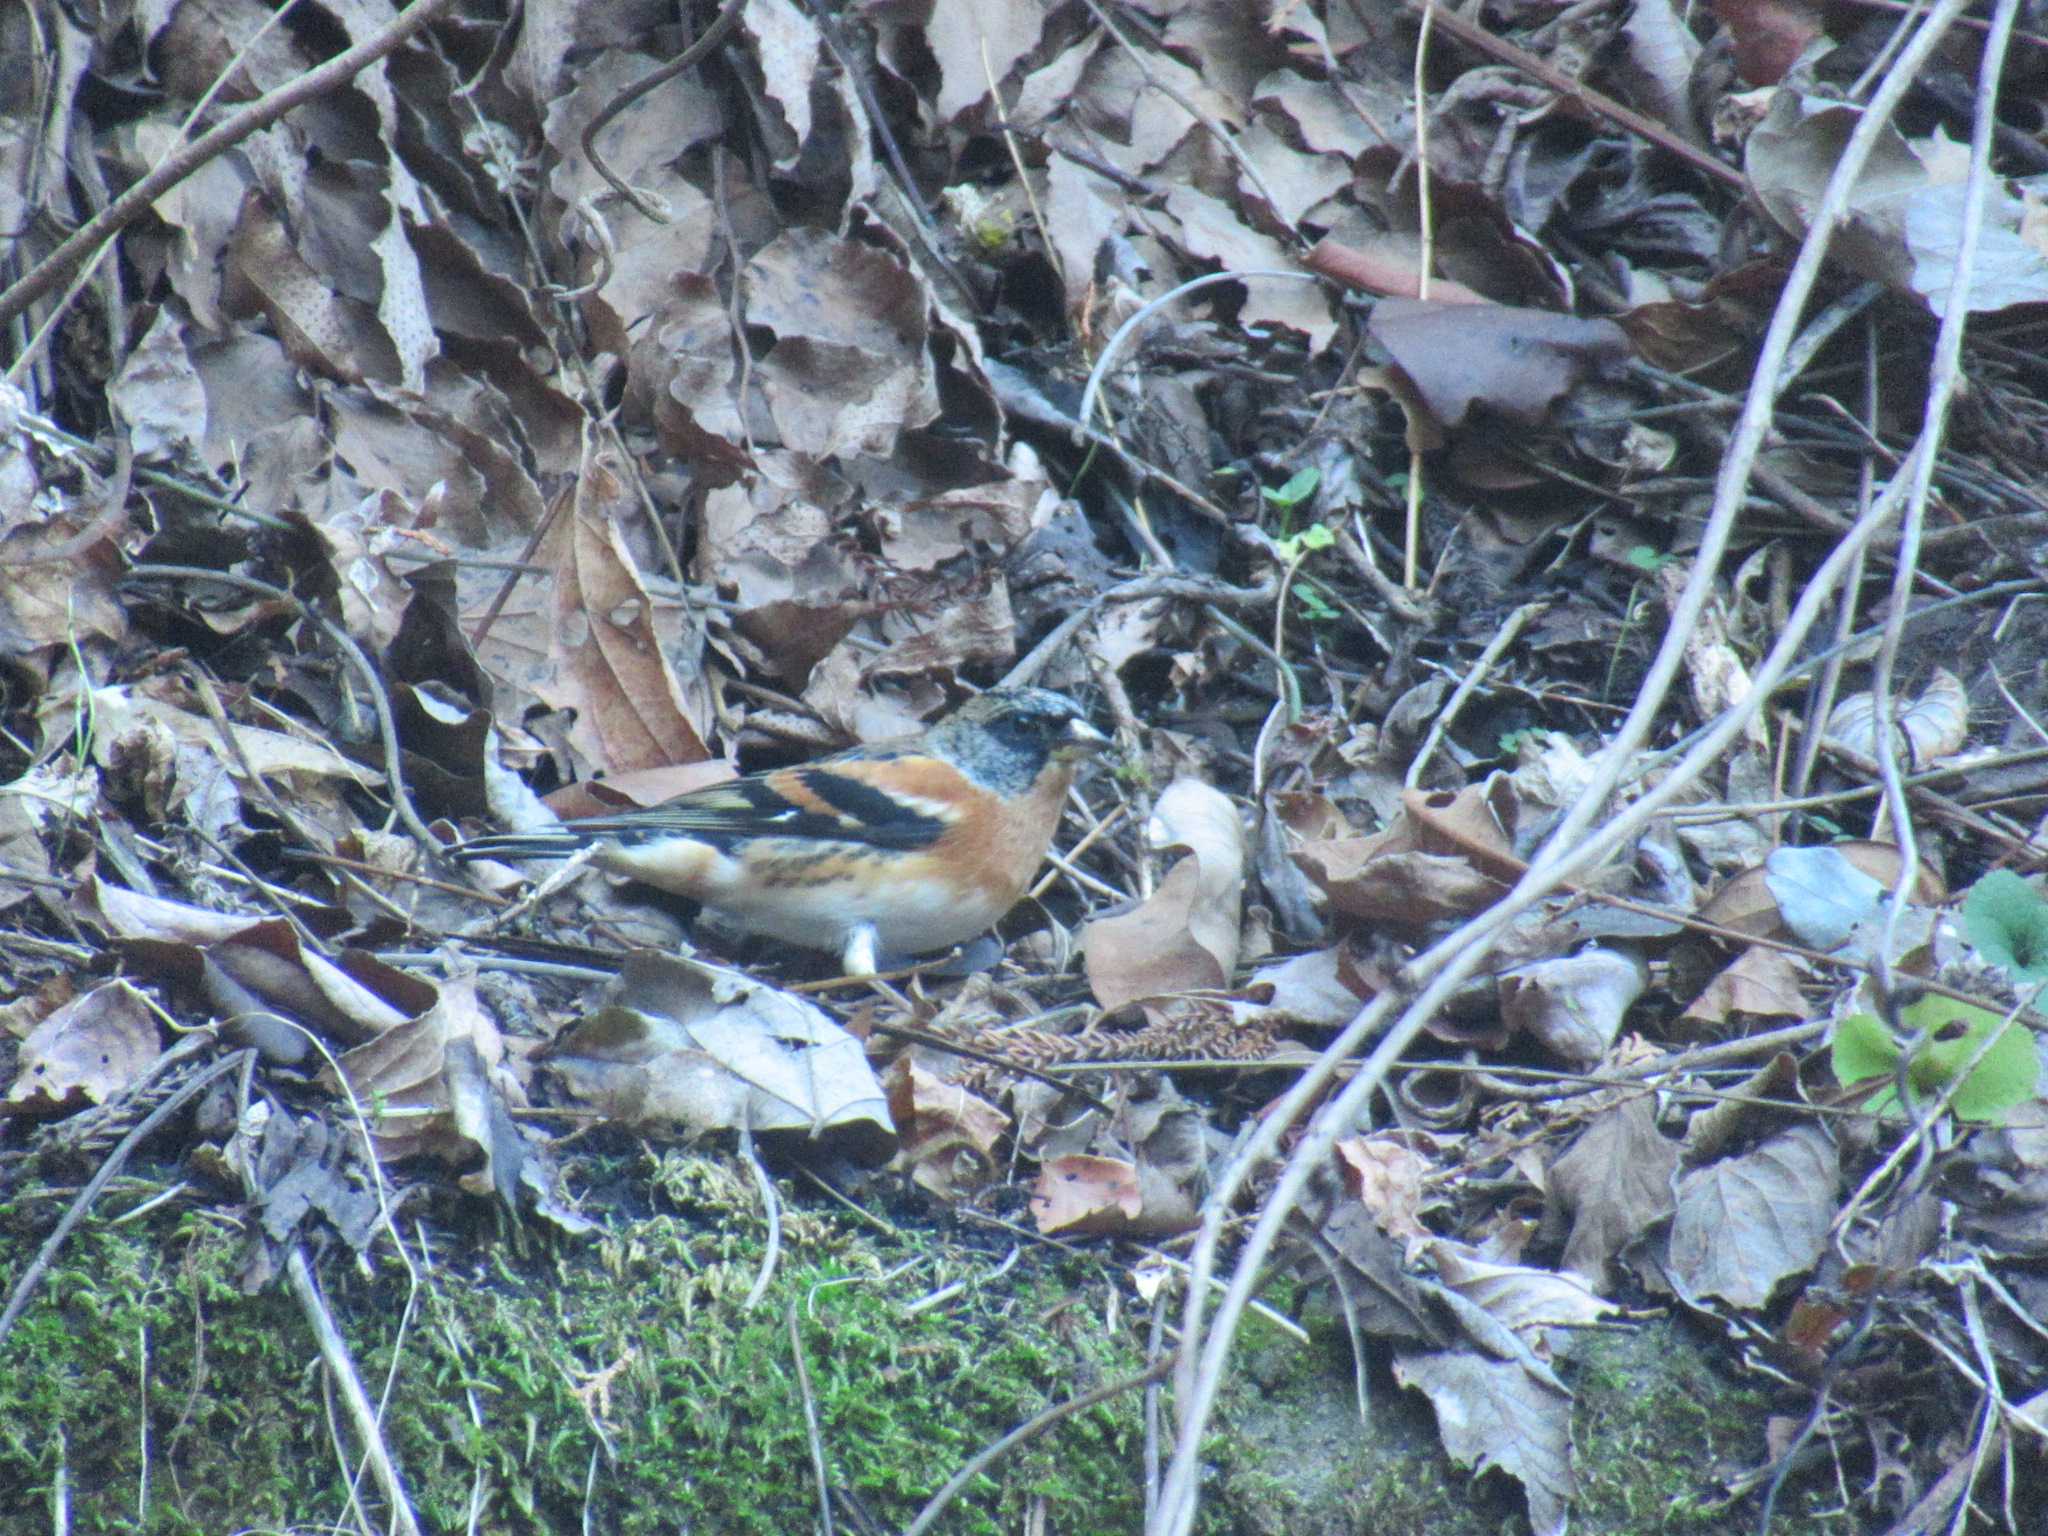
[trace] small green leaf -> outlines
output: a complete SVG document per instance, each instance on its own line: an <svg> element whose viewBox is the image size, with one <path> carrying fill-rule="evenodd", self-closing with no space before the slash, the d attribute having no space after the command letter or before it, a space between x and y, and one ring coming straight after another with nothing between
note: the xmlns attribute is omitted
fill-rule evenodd
<svg viewBox="0 0 2048 1536"><path fill-rule="evenodd" d="M1300 561L1307 553L1331 547L1335 540L1335 535L1325 524L1317 523L1288 538L1275 541L1274 548L1276 553L1290 564Z"/></svg>
<svg viewBox="0 0 2048 1536"><path fill-rule="evenodd" d="M2010 870L1999 870L1985 875L1971 888L1962 909L1963 928L1970 941L1985 959L2004 967L2017 979L2036 982L2048 979L2048 902L2031 884Z"/></svg>
<svg viewBox="0 0 2048 1536"><path fill-rule="evenodd" d="M1662 553L1647 545L1637 545L1628 550L1625 557L1628 563L1644 571L1654 573L1671 562L1673 556Z"/></svg>
<svg viewBox="0 0 2048 1536"><path fill-rule="evenodd" d="M1917 1097L1925 1102L1939 1096L1995 1030L1998 1038L1975 1071L1956 1089L1947 1108L1959 1121L1998 1121L2006 1110L2032 1097L2037 1090L2038 1060L2031 1031L2002 1015L1933 994L1905 1008L1901 1019L1916 1032L1925 1031L1929 1037L1914 1055L1906 1073ZM1882 1022L1870 1014L1856 1014L1840 1021L1831 1048L1831 1061L1837 1080L1845 1085L1894 1074L1902 1047ZM1896 1089L1889 1086L1872 1097L1868 1106L1872 1113L1899 1115Z"/></svg>
<svg viewBox="0 0 2048 1536"><path fill-rule="evenodd" d="M1933 1036L1915 1056L1907 1072L1917 1092L1931 1097L1943 1091L1995 1031L1997 1038L1980 1064L1955 1092L1949 1107L1959 1121L1997 1121L2004 1111L2034 1096L2039 1064L2032 1034L2026 1027L1999 1014L1938 996L1928 996L1904 1011L1905 1022Z"/></svg>
<svg viewBox="0 0 2048 1536"><path fill-rule="evenodd" d="M1320 482L1320 470L1315 468L1306 468L1296 473L1278 489L1262 488L1262 495L1268 503L1284 512L1293 510L1313 495Z"/></svg>
<svg viewBox="0 0 2048 1536"><path fill-rule="evenodd" d="M1320 594L1305 586L1295 586L1294 593L1297 603L1306 617L1313 621L1333 620L1341 616L1338 610L1330 605Z"/></svg>
<svg viewBox="0 0 2048 1536"><path fill-rule="evenodd" d="M1892 1075L1901 1050L1886 1026L1872 1014L1855 1014L1844 1018L1837 1026L1831 1048L1831 1064L1837 1081L1846 1086L1872 1077Z"/></svg>

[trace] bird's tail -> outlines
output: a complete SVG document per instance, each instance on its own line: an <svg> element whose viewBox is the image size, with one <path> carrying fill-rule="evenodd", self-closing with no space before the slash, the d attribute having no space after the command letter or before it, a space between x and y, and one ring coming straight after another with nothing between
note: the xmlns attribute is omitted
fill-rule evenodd
<svg viewBox="0 0 2048 1536"><path fill-rule="evenodd" d="M590 838L564 830L491 834L464 841L447 848L448 856L458 861L480 860L566 859L573 856L589 844Z"/></svg>

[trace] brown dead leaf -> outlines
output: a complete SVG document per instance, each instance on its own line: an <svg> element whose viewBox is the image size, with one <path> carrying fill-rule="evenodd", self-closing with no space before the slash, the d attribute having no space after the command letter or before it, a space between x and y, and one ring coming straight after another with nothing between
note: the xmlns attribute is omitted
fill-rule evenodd
<svg viewBox="0 0 2048 1536"><path fill-rule="evenodd" d="M1822 8L1805 0L1713 0L1712 9L1732 39L1737 70L1743 80L1755 86L1777 85L1808 46L1824 36Z"/></svg>
<svg viewBox="0 0 2048 1536"><path fill-rule="evenodd" d="M928 300L922 282L893 255L827 232L793 227L757 254L745 269L745 322L772 330L776 339L755 369L782 447L817 461L843 456L889 457L901 432L927 424L939 414L937 388L928 353Z"/></svg>
<svg viewBox="0 0 2048 1536"><path fill-rule="evenodd" d="M1426 1134L1397 1130L1341 1139L1333 1149L1344 1170L1346 1185L1387 1234L1403 1241L1424 1239L1432 1235L1420 1217L1426 1210L1443 1203L1443 1196L1427 1194L1426 1177L1436 1166L1423 1152L1424 1147L1434 1151L1434 1140Z"/></svg>
<svg viewBox="0 0 2048 1536"><path fill-rule="evenodd" d="M1375 838L1358 838L1306 845L1294 854L1297 863L1324 892L1337 910L1366 922L1385 925L1400 932L1416 932L1439 920L1466 916L1492 905L1506 888L1476 871L1464 859L1418 853L1384 853Z"/></svg>
<svg viewBox="0 0 2048 1536"><path fill-rule="evenodd" d="M1589 948L1577 954L1538 961L1501 973L1498 984L1502 1016L1512 1029L1524 1034L1572 1068L1591 1069L1604 1058L1630 1008L1648 986L1649 971L1639 956L1615 950Z"/></svg>
<svg viewBox="0 0 2048 1536"><path fill-rule="evenodd" d="M1811 1267L1821 1255L1835 1207L1841 1170L1836 1146L1821 1127L1804 1122L1785 1129L1751 1151L1686 1173L1678 1181L1666 1269L1685 1298L1713 1296L1741 1309L1764 1307L1780 1282Z"/></svg>
<svg viewBox="0 0 2048 1536"><path fill-rule="evenodd" d="M1040 1233L1068 1232L1093 1235L1121 1235L1133 1230L1144 1208L1136 1166L1130 1161L1071 1153L1044 1162L1030 1201L1034 1219Z"/></svg>
<svg viewBox="0 0 2048 1536"><path fill-rule="evenodd" d="M55 1114L105 1102L143 1077L162 1051L158 1017L141 993L125 981L115 980L96 987L61 1006L42 1019L22 1042L15 1079L8 1089L0 1114Z"/></svg>
<svg viewBox="0 0 2048 1536"><path fill-rule="evenodd" d="M322 1070L321 1082L336 1093L345 1081L350 1095L367 1112L380 1159L394 1161L417 1155L430 1155L464 1170L459 1181L474 1194L498 1193L510 1204L519 1175L522 1141L508 1111L526 1106L525 1095L507 1067L504 1040L477 998L473 976L453 975L442 982L432 1007L339 1058L340 1079L331 1066Z"/></svg>
<svg viewBox="0 0 2048 1536"><path fill-rule="evenodd" d="M1437 1344L1447 1342L1449 1334L1425 1294L1425 1288L1403 1264L1403 1246L1385 1232L1362 1202L1342 1198L1319 1224L1319 1234L1329 1246L1323 1256L1331 1281L1342 1293L1344 1305L1339 1309L1347 1319L1356 1318L1358 1329L1365 1335Z"/></svg>
<svg viewBox="0 0 2048 1536"><path fill-rule="evenodd" d="M838 1130L865 1151L874 1143L893 1142L895 1131L886 1102L859 1042L810 1003L731 971L643 949L630 955L598 1006L538 1056L578 1098L628 1126L672 1126L692 1135L744 1126L752 1131L795 1130L811 1135Z"/></svg>
<svg viewBox="0 0 2048 1536"><path fill-rule="evenodd" d="M1590 374L1617 366L1633 354L1626 333L1609 320L1587 320L1543 310L1494 305L1479 306L1385 298L1375 306L1369 329L1413 388L1435 423L1448 430L1463 426L1475 405L1511 422L1531 426L1543 424L1556 400Z"/></svg>
<svg viewBox="0 0 2048 1536"><path fill-rule="evenodd" d="M1532 1266L1498 1263L1486 1258L1469 1245L1433 1237L1423 1250L1442 1283L1499 1323L1517 1333L1541 1355L1544 1331L1556 1327L1584 1327L1620 1309L1599 1297L1575 1276Z"/></svg>
<svg viewBox="0 0 2048 1536"><path fill-rule="evenodd" d="M1388 236L1373 244L1344 245L1325 237L1303 259L1304 266L1358 291L1405 299L1417 299L1420 289L1417 243L1404 237ZM1429 288L1431 301L1449 305L1481 305L1493 302L1487 296L1448 279L1432 278Z"/></svg>
<svg viewBox="0 0 2048 1536"><path fill-rule="evenodd" d="M307 1032L339 1045L356 1045L372 1039L431 1006L437 994L431 985L359 953L333 962L303 946L297 929L281 919L253 921L246 915L218 913L132 892L94 877L83 883L74 904L80 915L123 940L125 953L138 969L194 990L239 1039L259 1047L270 1060L288 1064L304 1060L314 1051Z"/></svg>
<svg viewBox="0 0 2048 1536"><path fill-rule="evenodd" d="M908 1171L914 1182L943 1199L956 1200L970 1196L994 1181L1000 1170L994 1151L1011 1124L1010 1117L991 1104L917 1065L906 1052L892 1062L881 1078L901 1141L894 1167Z"/></svg>
<svg viewBox="0 0 2048 1536"><path fill-rule="evenodd" d="M630 354L636 326L660 311L679 275L705 272L720 234L714 199L683 172L682 159L691 146L720 136L724 126L714 90L689 70L633 97L594 138L605 162L666 217L659 222L614 196L582 150L582 134L598 113L648 74L651 62L638 48L604 47L579 59L560 90L548 89L538 98L545 106L544 135L552 151L547 184L582 262L578 282L604 281L578 301L597 348L623 358ZM655 357L634 356L635 370L652 365L636 382L651 394L666 388L670 370ZM606 250L578 229L586 199L603 210Z"/></svg>
<svg viewBox="0 0 2048 1536"><path fill-rule="evenodd" d="M1722 970L1684 1010L1678 1022L1681 1027L1703 1034L1724 1035L1743 1018L1798 1018L1808 1010L1801 984L1808 968L1803 960L1768 945L1749 946Z"/></svg>
<svg viewBox="0 0 2048 1536"><path fill-rule="evenodd" d="M1553 1376L1511 1359L1491 1359L1466 1351L1398 1354L1393 1365L1397 1381L1424 1391L1435 1408L1444 1449L1463 1467L1502 1469L1523 1487L1533 1536L1563 1536L1576 1487L1571 1426L1571 1396Z"/></svg>
<svg viewBox="0 0 2048 1536"><path fill-rule="evenodd" d="M864 565L850 539L838 532L825 498L836 491L802 456L765 451L757 454L757 472L741 483L713 489L705 499L694 566L699 579L715 583L734 603L735 620L745 638L759 646L786 681L801 685L812 670L870 610L863 579Z"/></svg>
<svg viewBox="0 0 2048 1536"><path fill-rule="evenodd" d="M28 456L0 443L0 517L0 655L23 657L50 647L69 646L83 639L121 640L127 632L127 618L114 593L119 553L104 537L93 537L89 548L72 547L92 527L100 509L88 502L40 516L47 502L35 492ZM0 439L5 437L7 402L0 392Z"/></svg>
<svg viewBox="0 0 2048 1536"><path fill-rule="evenodd" d="M1464 916L1493 904L1520 870L1484 786L1473 786L1453 796L1409 791L1402 796L1400 813L1384 831L1365 837L1340 837L1310 840L1294 852L1295 863L1325 892L1333 906L1346 914L1409 933L1445 918Z"/></svg>
<svg viewBox="0 0 2048 1536"><path fill-rule="evenodd" d="M1224 271L1287 271L1292 259L1291 250L1272 237L1252 228L1232 207L1191 186L1177 183L1166 191L1166 212L1178 226L1176 242L1195 257L1217 261ZM1335 336L1336 326L1328 302L1318 285L1283 280L1246 278L1245 323L1279 324L1305 333L1312 351L1320 351Z"/></svg>
<svg viewBox="0 0 2048 1536"><path fill-rule="evenodd" d="M1298 954L1255 971L1247 991L1264 999L1264 1008L1282 1018L1320 1027L1339 1027L1350 1022L1363 1004L1377 994L1381 980L1346 943Z"/></svg>
<svg viewBox="0 0 2048 1536"><path fill-rule="evenodd" d="M1158 847L1186 847L1190 854L1172 867L1149 899L1132 911L1086 924L1082 934L1083 957L1092 990L1103 1007L1112 1011L1143 998L1219 987L1228 983L1237 961L1245 854L1243 834L1234 805L1219 792L1195 779L1180 779L1160 795L1147 837Z"/></svg>
<svg viewBox="0 0 2048 1536"><path fill-rule="evenodd" d="M1889 125L1883 129L1851 193L1849 209L1834 233L1831 255L1853 270L1917 301L1938 318L1945 311L1953 285L1964 194L1963 178L1944 138L1914 144ZM1745 168L1759 202L1789 234L1803 236L1863 111L1781 87L1745 147ZM1995 185L1982 223L1965 294L1966 308L1980 312L2048 302L2048 252L2031 230L2028 198Z"/></svg>
<svg viewBox="0 0 2048 1536"><path fill-rule="evenodd" d="M583 769L642 769L703 761L710 755L704 742L710 711L699 679L686 684L670 659L683 650L676 609L658 610L622 537L620 522L641 515L615 468L596 456L587 461L535 559L552 572L552 674L532 687L551 706L576 712L569 739Z"/></svg>
<svg viewBox="0 0 2048 1536"><path fill-rule="evenodd" d="M1572 1224L1563 1255L1563 1266L1599 1293L1611 1288L1611 1261L1675 1208L1670 1181L1678 1166L1680 1147L1656 1128L1656 1099L1644 1093L1598 1113L1549 1169L1549 1191Z"/></svg>
<svg viewBox="0 0 2048 1536"><path fill-rule="evenodd" d="M1759 866L1741 872L1721 886L1699 911L1701 920L1760 939L1785 939L1791 935L1777 901L1769 886L1769 866ZM1827 846L1850 866L1888 890L1895 886L1902 856L1895 844L1847 839ZM1938 906L1946 897L1946 885L1930 870L1922 869L1914 884L1910 899L1922 906Z"/></svg>

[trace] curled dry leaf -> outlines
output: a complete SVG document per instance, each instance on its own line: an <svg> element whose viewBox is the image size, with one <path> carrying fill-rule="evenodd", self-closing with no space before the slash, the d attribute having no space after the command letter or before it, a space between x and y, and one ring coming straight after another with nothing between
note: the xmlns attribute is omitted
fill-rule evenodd
<svg viewBox="0 0 2048 1536"><path fill-rule="evenodd" d="M1521 871L1496 807L1494 781L1451 794L1408 791L1401 796L1401 809L1387 829L1369 836L1311 839L1295 851L1295 860L1340 912L1403 932L1418 931L1436 920L1465 916L1491 905ZM1505 776L1496 775L1505 796Z"/></svg>
<svg viewBox="0 0 2048 1536"><path fill-rule="evenodd" d="M622 526L639 512L614 466L597 457L588 458L536 559L552 573L551 675L535 685L535 693L552 707L574 712L569 741L586 769L644 769L705 760L709 705L701 684L688 689L669 658L686 652L679 608L655 603L625 542Z"/></svg>
<svg viewBox="0 0 2048 1536"><path fill-rule="evenodd" d="M1575 955L1540 961L1502 973L1498 982L1502 1014L1511 1027L1529 1036L1558 1058L1577 1068L1590 1068L1600 1063L1618 1032L1624 1015L1648 985L1648 969L1638 956L1620 951L1594 948Z"/></svg>
<svg viewBox="0 0 2048 1536"><path fill-rule="evenodd" d="M1403 1241L1423 1239L1432 1235L1421 1220L1422 1212L1443 1201L1425 1194L1425 1178L1436 1167L1421 1149L1435 1149L1435 1140L1424 1133L1393 1130L1340 1140L1333 1149L1343 1171L1347 1188L1356 1196L1386 1233Z"/></svg>
<svg viewBox="0 0 2048 1536"><path fill-rule="evenodd" d="M1387 242L1377 245L1345 245L1326 236L1303 259L1304 267L1362 292L1414 299L1418 292L1418 275L1411 242ZM1433 278L1430 285L1431 301L1439 304L1480 305L1491 302L1485 295L1449 279Z"/></svg>
<svg viewBox="0 0 2048 1536"><path fill-rule="evenodd" d="M881 1078L901 1140L895 1167L906 1169L917 1184L943 1199L961 1199L988 1185L999 1171L994 1151L1011 1122L1008 1115L962 1088L917 1065L906 1052L892 1062Z"/></svg>
<svg viewBox="0 0 2048 1536"><path fill-rule="evenodd" d="M1835 232L1832 253L1849 268L1918 301L1937 317L1944 313L1955 277L1964 194L1963 167L1944 138L1912 143L1888 124L1880 133L1852 191L1847 217ZM1801 237L1863 115L1861 108L1823 101L1782 87L1745 146L1745 168L1759 202L1788 233ZM1980 313L2048 301L2048 256L2038 230L2039 178L2007 186L1995 183L1979 233L1966 294L1966 309Z"/></svg>
<svg viewBox="0 0 2048 1536"><path fill-rule="evenodd" d="M1113 1010L1144 998L1219 987L1228 982L1237 962L1246 848L1236 809L1225 796L1197 780L1183 778L1162 793L1147 833L1154 846L1188 848L1189 855L1174 865L1149 899L1130 912L1089 923L1082 932L1083 956L1091 986L1102 1007Z"/></svg>
<svg viewBox="0 0 2048 1536"><path fill-rule="evenodd" d="M1247 991L1263 998L1264 1012L1310 1025L1335 1028L1348 1023L1379 989L1378 978L1361 967L1360 959L1347 944L1337 944L1296 955L1261 968L1254 975Z"/></svg>
<svg viewBox="0 0 2048 1536"><path fill-rule="evenodd" d="M323 1069L321 1083L335 1093L344 1085L367 1115L380 1160L427 1155L464 1169L460 1182L474 1193L498 1192L510 1204L520 1168L522 1141L508 1110L526 1105L525 1095L507 1066L504 1039L477 997L473 975L453 975L442 982L432 1007L339 1058L339 1077L332 1066Z"/></svg>
<svg viewBox="0 0 2048 1536"><path fill-rule="evenodd" d="M857 1040L810 1003L733 971L650 951L631 953L597 1008L563 1035L541 1057L578 1098L628 1126L672 1126L692 1135L731 1129L842 1132L864 1153L893 1140L895 1130L884 1095Z"/></svg>
<svg viewBox="0 0 2048 1536"><path fill-rule="evenodd" d="M433 986L360 953L333 962L303 946L296 928L281 919L257 921L137 894L94 877L86 880L74 902L81 915L123 940L125 952L136 969L195 989L215 1016L228 1022L236 1036L262 1050L267 1059L291 1065L314 1051L309 1035L350 1046L366 1042L432 1006L437 994Z"/></svg>
<svg viewBox="0 0 2048 1536"><path fill-rule="evenodd" d="M1030 1203L1039 1232L1048 1234L1162 1236L1188 1231L1196 1225L1200 1215L1185 1191L1160 1169L1141 1158L1137 1161L1072 1153L1044 1163Z"/></svg>
<svg viewBox="0 0 2048 1536"><path fill-rule="evenodd" d="M1901 766L1910 770L1928 767L1960 750L1968 739L1969 699L1962 682L1947 669L1938 667L1918 697L1896 713L1891 739L1894 751L1904 759ZM1878 732L1875 696L1867 691L1845 696L1831 711L1822 735L1825 743L1873 760L1877 757Z"/></svg>
<svg viewBox="0 0 2048 1536"><path fill-rule="evenodd" d="M1721 970L1685 1009L1679 1019L1681 1027L1702 1034L1722 1034L1743 1018L1797 1018L1807 1011L1802 985L1807 968L1803 960L1768 945L1751 945Z"/></svg>

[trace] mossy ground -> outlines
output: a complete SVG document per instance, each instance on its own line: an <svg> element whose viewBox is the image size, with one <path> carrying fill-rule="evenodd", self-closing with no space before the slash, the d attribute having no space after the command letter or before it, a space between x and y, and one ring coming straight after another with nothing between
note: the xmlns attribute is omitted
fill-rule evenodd
<svg viewBox="0 0 2048 1536"><path fill-rule="evenodd" d="M671 1153L582 1164L579 1182L603 1184L605 1236L573 1242L492 1222L482 1203L419 1205L402 1218L417 1281L381 1248L371 1268L331 1251L316 1263L327 1302L373 1398L386 1394L385 1434L425 1528L434 1531L796 1534L815 1528L816 1494L790 1333L793 1312L833 1484L852 1494L839 1528L897 1530L968 1456L1050 1403L1142 1367L1146 1321L1115 1252L1068 1254L1021 1238L1010 1270L986 1284L1013 1241L908 1210L897 1223L862 1216L785 1180L784 1250L775 1281L756 1309L742 1309L762 1260L764 1225L750 1180L727 1158ZM119 1180L70 1242L0 1355L0 1536L53 1530L53 1487L66 1483L71 1531L211 1532L353 1527L346 1488L359 1450L329 1396L307 1321L282 1284L245 1296L235 1282L246 1248L229 1215L183 1199L116 1223L165 1185ZM1516 1494L1499 1476L1473 1482L1443 1458L1421 1400L1381 1383L1372 1430L1360 1432L1343 1342L1325 1331L1308 1351L1253 1323L1211 1447L1206 1532L1454 1535L1527 1530ZM1581 1364L1581 1532L1715 1531L1729 1516L1691 1518L1718 1462L1755 1457L1756 1402L1727 1392L1698 1359L1650 1395L1673 1350L1602 1342ZM1099 1536L1141 1529L1141 1400L1135 1393L1079 1415L1001 1462L940 1524L948 1534L1030 1530ZM26 1188L0 1207L0 1274L18 1275L63 1207L63 1192ZM912 1305L957 1280L967 1288L936 1306ZM377 1527L373 1483L358 1490Z"/></svg>

